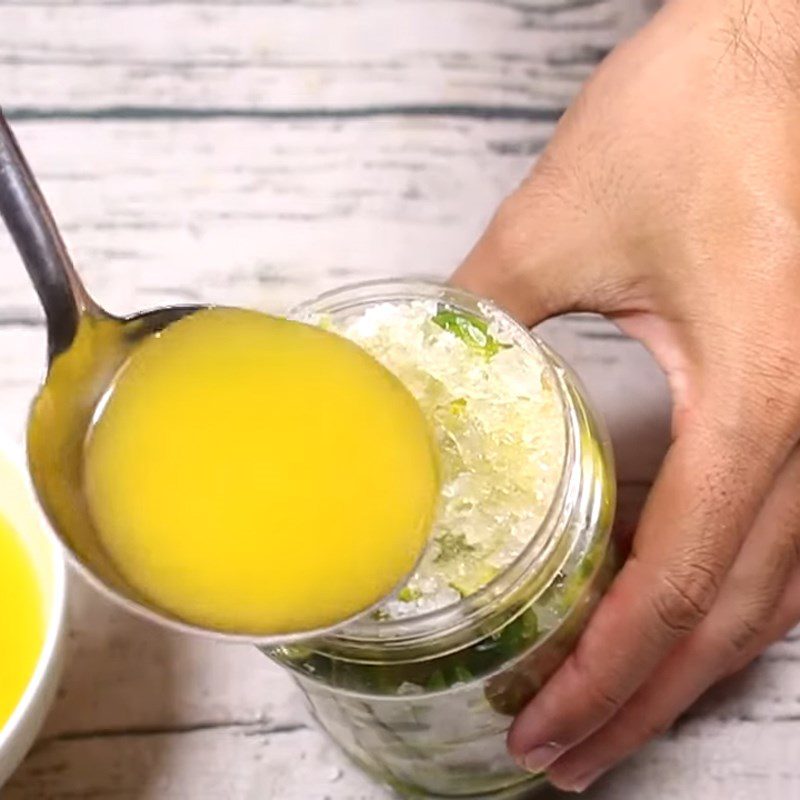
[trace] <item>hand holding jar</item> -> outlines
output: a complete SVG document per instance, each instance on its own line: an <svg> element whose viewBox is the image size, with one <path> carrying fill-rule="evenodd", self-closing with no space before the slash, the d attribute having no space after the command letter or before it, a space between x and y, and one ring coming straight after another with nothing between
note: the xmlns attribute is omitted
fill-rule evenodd
<svg viewBox="0 0 800 800"><path fill-rule="evenodd" d="M671 0L637 36L613 51L563 118L553 140L524 183L503 204L489 228L455 276L455 284L493 298L528 325L569 310L600 311L649 348L667 374L673 397L673 442L648 501L627 562L592 619L573 654L518 717L508 740L511 753L532 772L546 769L552 783L578 791L671 723L711 685L747 664L800 620L800 357L800 155L800 12L793 0Z"/></svg>

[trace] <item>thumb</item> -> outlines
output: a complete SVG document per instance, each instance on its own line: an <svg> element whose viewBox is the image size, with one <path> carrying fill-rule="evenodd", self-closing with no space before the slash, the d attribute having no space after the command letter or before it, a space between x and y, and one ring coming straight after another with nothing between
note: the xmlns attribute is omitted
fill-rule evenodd
<svg viewBox="0 0 800 800"><path fill-rule="evenodd" d="M552 316L570 311L592 311L610 313L622 310L621 288L627 283L621 269L622 259L613 255L618 248L610 231L614 229L595 203L582 201L580 190L569 182L538 169L502 203L485 232L452 277L452 284L494 301L526 325L534 325Z"/></svg>

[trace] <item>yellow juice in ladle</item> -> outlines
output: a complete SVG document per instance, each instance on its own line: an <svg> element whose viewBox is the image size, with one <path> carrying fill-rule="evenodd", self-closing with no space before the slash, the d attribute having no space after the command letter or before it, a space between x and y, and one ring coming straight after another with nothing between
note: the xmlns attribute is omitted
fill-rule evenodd
<svg viewBox="0 0 800 800"><path fill-rule="evenodd" d="M413 568L426 543L438 493L437 463L431 436L416 401L397 378L353 343L317 328L249 311L222 308L197 311L141 345L124 367L98 413L85 450L85 492L101 543L124 580L142 597L185 622L223 631L263 635L308 631L332 625L366 609L388 594Z"/></svg>
<svg viewBox="0 0 800 800"><path fill-rule="evenodd" d="M21 698L33 675L44 642L45 630L45 616L43 596L32 559L21 539L4 518L0 515L0 730L5 725Z"/></svg>

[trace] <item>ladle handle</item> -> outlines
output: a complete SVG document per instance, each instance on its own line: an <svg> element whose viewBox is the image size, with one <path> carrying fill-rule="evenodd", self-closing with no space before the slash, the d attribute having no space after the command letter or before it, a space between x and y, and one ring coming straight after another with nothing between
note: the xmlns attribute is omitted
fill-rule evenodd
<svg viewBox="0 0 800 800"><path fill-rule="evenodd" d="M82 311L99 311L82 286L50 211L13 133L0 108L0 212L12 236L43 306L47 319L50 360L69 347L76 335Z"/></svg>

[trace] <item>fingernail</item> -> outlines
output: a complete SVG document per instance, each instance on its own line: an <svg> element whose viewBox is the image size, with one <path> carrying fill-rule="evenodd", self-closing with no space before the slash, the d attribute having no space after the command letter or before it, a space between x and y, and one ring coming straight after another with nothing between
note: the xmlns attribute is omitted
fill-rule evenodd
<svg viewBox="0 0 800 800"><path fill-rule="evenodd" d="M519 759L520 766L525 770L532 773L540 773L545 771L550 765L556 761L561 754L562 749L557 743L547 743L547 744L536 747L531 750Z"/></svg>
<svg viewBox="0 0 800 800"><path fill-rule="evenodd" d="M550 782L560 790L575 793L583 793L604 774L605 770L600 769L586 773L576 778L563 778L556 776L548 776Z"/></svg>

